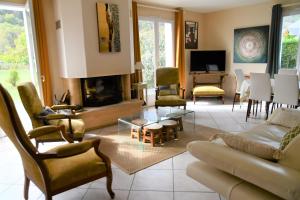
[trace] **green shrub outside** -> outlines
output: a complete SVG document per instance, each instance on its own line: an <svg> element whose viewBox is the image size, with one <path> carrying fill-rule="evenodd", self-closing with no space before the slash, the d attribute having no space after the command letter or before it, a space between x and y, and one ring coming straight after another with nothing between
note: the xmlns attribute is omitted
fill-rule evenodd
<svg viewBox="0 0 300 200"><path fill-rule="evenodd" d="M281 62L281 68L294 68L296 67L297 59L298 52L299 40L297 36L288 35L284 37L282 43Z"/></svg>

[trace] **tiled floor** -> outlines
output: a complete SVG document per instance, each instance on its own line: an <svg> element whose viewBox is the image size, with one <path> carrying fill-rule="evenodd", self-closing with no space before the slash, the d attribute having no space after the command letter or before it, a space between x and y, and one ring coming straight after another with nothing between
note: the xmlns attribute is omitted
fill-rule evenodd
<svg viewBox="0 0 300 200"><path fill-rule="evenodd" d="M220 200L219 195L203 185L186 176L185 171L187 165L196 159L187 152L174 157L131 175L125 173L113 165L113 189L116 194L116 200L212 200ZM245 122L246 104L241 108L237 105L233 113L231 110L231 102L228 100L228 104L222 105L217 101L211 99L210 103L203 101L197 102L195 106L192 102L189 102L187 108L196 111L196 123L226 131L235 132L246 130L259 123L263 122L264 114L259 114L256 119L250 118L247 123ZM23 170L21 161L17 152L8 139L4 137L0 139L0 200L23 199ZM75 200L110 199L105 187L105 179L101 179L55 196L54 199L71 200ZM30 199L44 199L44 195L31 183L29 195ZM44 148L49 148L48 144L41 147Z"/></svg>

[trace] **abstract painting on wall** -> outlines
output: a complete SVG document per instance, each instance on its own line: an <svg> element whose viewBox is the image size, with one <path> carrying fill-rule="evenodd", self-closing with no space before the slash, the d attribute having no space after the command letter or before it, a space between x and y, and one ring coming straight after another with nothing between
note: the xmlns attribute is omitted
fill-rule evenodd
<svg viewBox="0 0 300 200"><path fill-rule="evenodd" d="M258 27L243 28L234 30L234 63L266 63L267 61L268 48L269 32L269 26L256 26Z"/></svg>
<svg viewBox="0 0 300 200"><path fill-rule="evenodd" d="M98 27L99 47L99 51L102 52L121 52L120 35L119 12L119 10L118 5L114 4L107 3L97 2L97 11Z"/></svg>
<svg viewBox="0 0 300 200"><path fill-rule="evenodd" d="M198 47L198 23L196 22L189 21L185 21L185 48L188 49L197 49Z"/></svg>

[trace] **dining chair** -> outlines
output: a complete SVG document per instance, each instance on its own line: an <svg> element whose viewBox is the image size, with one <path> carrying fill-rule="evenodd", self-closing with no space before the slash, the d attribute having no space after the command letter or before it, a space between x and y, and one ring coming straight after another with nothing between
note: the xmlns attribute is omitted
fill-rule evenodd
<svg viewBox="0 0 300 200"><path fill-rule="evenodd" d="M111 163L109 158L100 152L99 146L101 142L99 138L85 140L79 143L76 143L61 145L44 152L39 152L35 146L31 143L30 139L35 136L47 135L47 129L55 129L54 125L39 127L30 131L28 135L26 133L21 122L12 99L8 92L0 85L0 126L14 145L19 153L22 160L24 171L25 180L24 185L24 200L28 199L29 184L32 182L44 193L46 200L51 200L52 196L101 178L106 176L106 188L111 198L114 198L115 195L111 188L112 184L112 176ZM7 171L7 173L16 173L11 171Z"/></svg>
<svg viewBox="0 0 300 200"><path fill-rule="evenodd" d="M297 75L297 69L289 69L281 68L280 70L279 68L278 74L287 75Z"/></svg>
<svg viewBox="0 0 300 200"><path fill-rule="evenodd" d="M277 107L279 103L281 107L283 103L284 104L288 105L286 106L296 107L298 106L299 100L299 84L298 77L297 75L293 75L275 74L274 77L275 79L273 91L274 93L273 103L272 105L271 112L272 112L275 106L276 103Z"/></svg>
<svg viewBox="0 0 300 200"><path fill-rule="evenodd" d="M240 94L241 90L240 92L241 86L242 84L245 79L245 77L242 69L235 69L234 73L235 71L236 85L236 90L233 101L232 111L233 111L236 100L236 98L240 97Z"/></svg>
<svg viewBox="0 0 300 200"><path fill-rule="evenodd" d="M266 103L266 119L268 118L269 104L270 106L272 90L270 76L268 73L250 73L250 93L248 102L248 106L246 116L246 122L250 115L252 103L253 105L253 114L256 113L257 115L258 103L265 101ZM255 103L256 105L256 110L254 113Z"/></svg>

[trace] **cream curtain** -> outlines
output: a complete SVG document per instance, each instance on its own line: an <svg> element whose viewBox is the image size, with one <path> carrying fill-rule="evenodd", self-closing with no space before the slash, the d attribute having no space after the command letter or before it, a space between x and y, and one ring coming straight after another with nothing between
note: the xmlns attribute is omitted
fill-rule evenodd
<svg viewBox="0 0 300 200"><path fill-rule="evenodd" d="M184 37L184 29L183 10L181 9L177 12L175 12L175 65L178 69L179 73L180 84L182 88L186 88L186 83L185 65L185 56Z"/></svg>
<svg viewBox="0 0 300 200"><path fill-rule="evenodd" d="M133 1L132 4L132 14L133 28L134 46L134 57L135 65L137 62L141 62L140 46L139 39L139 32L138 19L138 15L137 2ZM135 70L135 73L131 74L131 83L135 83L142 82L142 69L140 70Z"/></svg>
<svg viewBox="0 0 300 200"><path fill-rule="evenodd" d="M49 106L53 104L52 92L51 79L48 53L48 49L46 33L44 19L42 4L43 1L39 0L32 0L34 17L35 21L36 34L37 40L38 56L40 68L40 74L43 80L42 81L42 88L44 100L44 104Z"/></svg>

